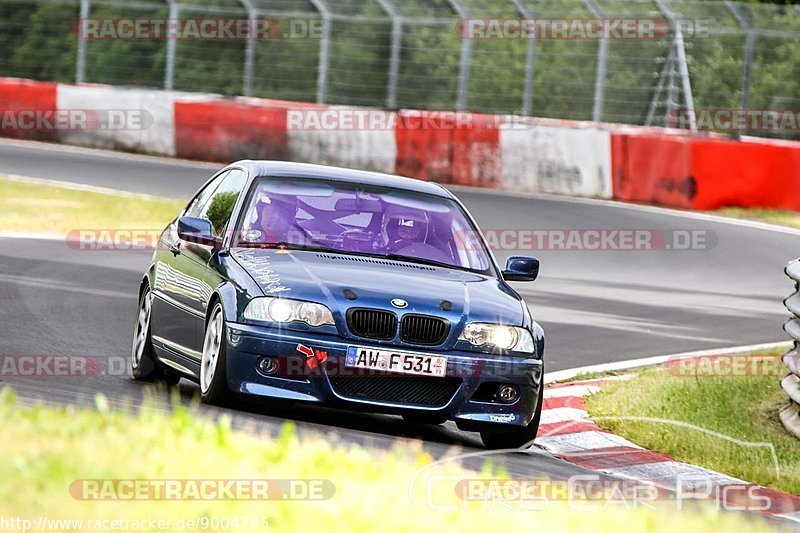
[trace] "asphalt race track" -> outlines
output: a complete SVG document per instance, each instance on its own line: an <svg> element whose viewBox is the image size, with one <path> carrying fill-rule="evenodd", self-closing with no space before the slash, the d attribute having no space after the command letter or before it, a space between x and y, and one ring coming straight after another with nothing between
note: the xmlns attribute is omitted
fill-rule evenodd
<svg viewBox="0 0 800 533"><path fill-rule="evenodd" d="M674 214L661 210L562 199L457 190L457 194L477 218L483 230L655 230L665 235L699 230L710 245L701 249L540 251L498 250L501 262L511 253L535 255L543 262L538 282L518 286L547 335L546 363L549 371L594 364L688 351L786 340L781 327L786 315L781 303L792 287L781 271L787 261L800 255L800 235ZM136 288L151 254L141 251L77 251L60 241L0 237L0 355L88 355L104 360L127 363L136 309ZM186 198L211 175L215 165L150 158L31 143L0 141L0 173L67 181L149 194ZM454 443L468 448L481 446L477 435L460 433L451 422L443 426L408 425L399 418L304 407L285 408L245 406L245 412L233 412L234 423L271 431L287 419L296 421L299 431L322 431L334 439L386 448L399 437L422 439L430 452L441 457ZM136 406L144 395L153 395L161 405L168 405L167 395L156 387L133 382L126 368L86 378L8 378L21 397L59 403L89 403L98 391L122 405ZM538 451L531 457L519 454L506 458L506 466L512 475L566 476L582 470ZM198 389L184 380L180 386L183 398L190 399ZM215 414L216 408L202 407L204 413Z"/></svg>

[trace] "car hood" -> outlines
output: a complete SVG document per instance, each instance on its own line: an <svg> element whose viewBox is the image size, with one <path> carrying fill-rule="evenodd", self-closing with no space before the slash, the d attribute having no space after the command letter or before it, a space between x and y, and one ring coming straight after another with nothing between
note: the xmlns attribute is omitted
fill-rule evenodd
<svg viewBox="0 0 800 533"><path fill-rule="evenodd" d="M369 257L308 251L292 251L249 249L241 249L232 251L233 258L247 270L266 295L313 301L326 304L335 313L344 314L348 308L361 307L392 309L399 313L415 313L436 315L458 323L466 320L524 325L522 302L519 296L496 278L464 271ZM403 309L394 308L390 302L398 297L409 304Z"/></svg>

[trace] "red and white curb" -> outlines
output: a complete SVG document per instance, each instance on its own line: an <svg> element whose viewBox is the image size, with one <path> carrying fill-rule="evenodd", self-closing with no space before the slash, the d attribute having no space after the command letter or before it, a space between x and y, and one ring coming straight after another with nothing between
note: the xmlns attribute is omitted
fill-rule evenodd
<svg viewBox="0 0 800 533"><path fill-rule="evenodd" d="M722 500L731 500L719 502L736 509L744 492L751 498L757 498L764 508L758 509L764 514L793 521L800 522L800 497L776 490L758 486L724 474L678 461L666 455L648 450L597 426L588 413L583 397L596 393L605 384L622 378L613 377L546 386L540 428L534 444L571 463L616 477L652 483L662 489L672 492L714 487ZM726 487L737 486L737 491L725 491Z"/></svg>

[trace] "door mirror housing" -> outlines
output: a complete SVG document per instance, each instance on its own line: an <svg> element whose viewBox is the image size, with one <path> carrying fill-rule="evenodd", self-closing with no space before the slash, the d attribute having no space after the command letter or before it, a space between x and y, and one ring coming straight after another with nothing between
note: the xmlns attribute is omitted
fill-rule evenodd
<svg viewBox="0 0 800 533"><path fill-rule="evenodd" d="M505 268L502 272L503 278L507 281L526 281L528 282L536 280L538 276L540 263L537 258L521 256L512 256L507 259Z"/></svg>
<svg viewBox="0 0 800 533"><path fill-rule="evenodd" d="M178 223L178 237L182 240L193 243L209 246L215 246L219 244L220 240L214 235L211 221L203 218L189 217L184 216L179 218Z"/></svg>

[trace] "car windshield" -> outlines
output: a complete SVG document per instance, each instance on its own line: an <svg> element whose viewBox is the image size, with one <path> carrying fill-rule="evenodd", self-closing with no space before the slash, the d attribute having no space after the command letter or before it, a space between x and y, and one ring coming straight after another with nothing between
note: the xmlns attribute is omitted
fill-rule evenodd
<svg viewBox="0 0 800 533"><path fill-rule="evenodd" d="M439 265L486 273L490 271L489 255L475 229L460 206L450 199L390 188L343 182L280 178L262 178L254 184L234 245L242 247L271 246L376 256L392 259Z"/></svg>

